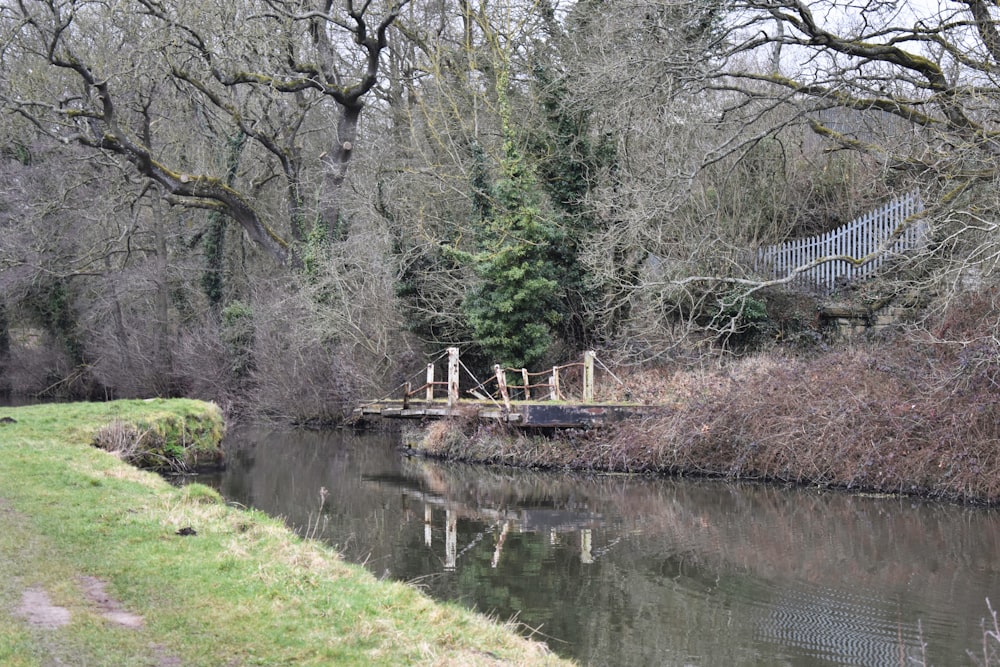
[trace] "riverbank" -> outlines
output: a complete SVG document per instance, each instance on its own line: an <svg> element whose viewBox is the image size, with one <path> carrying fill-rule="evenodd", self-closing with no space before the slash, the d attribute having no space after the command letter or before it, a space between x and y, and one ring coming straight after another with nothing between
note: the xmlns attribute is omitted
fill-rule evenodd
<svg viewBox="0 0 1000 667"><path fill-rule="evenodd" d="M913 495L969 503L1000 504L1000 363L992 337L991 310L966 303L935 329L897 333L835 349L803 352L780 350L718 365L662 367L629 374L621 390L644 402L668 406L663 414L589 430L567 430L547 438L493 425L454 421L434 423L410 445L421 454L450 459L531 467L704 476L840 488L856 491Z"/></svg>
<svg viewBox="0 0 1000 667"><path fill-rule="evenodd" d="M521 638L510 625L494 622L456 606L435 603L411 586L377 580L361 567L348 564L322 544L298 537L279 521L256 512L227 506L216 492L200 484L175 489L156 474L137 469L92 445L100 429L117 420L135 426L137 416L160 412L165 416L202 415L195 423L215 425L214 406L195 401L156 401L19 407L0 409L0 662L5 665L79 664L176 666L185 665L432 665L564 664L539 643Z"/></svg>

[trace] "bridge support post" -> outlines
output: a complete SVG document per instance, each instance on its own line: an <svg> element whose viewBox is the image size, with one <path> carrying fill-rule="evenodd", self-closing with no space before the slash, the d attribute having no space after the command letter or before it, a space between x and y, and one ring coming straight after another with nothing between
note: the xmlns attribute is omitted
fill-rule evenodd
<svg viewBox="0 0 1000 667"><path fill-rule="evenodd" d="M593 351L587 351L584 353L583 370L583 403L592 403L594 400L594 372L596 353Z"/></svg>
<svg viewBox="0 0 1000 667"><path fill-rule="evenodd" d="M426 377L426 395L425 397L427 401L432 401L434 397L434 382L435 374L434 363L427 364Z"/></svg>
<svg viewBox="0 0 1000 667"><path fill-rule="evenodd" d="M447 349L448 355L448 408L454 407L459 399L459 349L456 347L451 347Z"/></svg>
<svg viewBox="0 0 1000 667"><path fill-rule="evenodd" d="M511 408L505 372L498 363L494 368L495 375L500 393L506 410L509 414Z"/></svg>

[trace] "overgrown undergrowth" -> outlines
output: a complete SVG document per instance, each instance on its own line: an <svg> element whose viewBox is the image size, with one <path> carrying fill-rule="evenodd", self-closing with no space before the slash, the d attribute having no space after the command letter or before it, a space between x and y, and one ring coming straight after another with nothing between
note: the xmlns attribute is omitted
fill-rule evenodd
<svg viewBox="0 0 1000 667"><path fill-rule="evenodd" d="M161 399L139 400L115 402L112 420L98 428L92 442L97 447L113 453L127 463L146 469L183 472L206 467L215 467L222 463L221 441L225 431L225 423L219 407L209 403L195 402L199 409L181 410L182 401L165 402ZM169 410L163 410L164 405L174 406Z"/></svg>
<svg viewBox="0 0 1000 667"><path fill-rule="evenodd" d="M492 425L432 424L421 446L428 454L460 459L529 466L698 475L820 485L867 491L913 494L971 502L1000 504L1000 350L994 335L997 311L981 294L953 306L932 326L807 357L772 353L699 370L660 368L630 377L630 392L648 402L671 406L664 414L587 431L565 431L551 437L534 436Z"/></svg>

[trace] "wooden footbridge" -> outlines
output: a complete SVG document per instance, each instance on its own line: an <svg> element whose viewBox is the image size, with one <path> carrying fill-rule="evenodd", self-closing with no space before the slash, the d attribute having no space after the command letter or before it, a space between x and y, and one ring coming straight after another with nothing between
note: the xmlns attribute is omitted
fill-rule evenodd
<svg viewBox="0 0 1000 667"><path fill-rule="evenodd" d="M658 411L663 408L618 401L600 401L595 398L595 373L597 364L612 378L622 385L618 378L598 360L594 351L585 352L582 361L570 363L540 372L494 366L494 374L488 381L480 382L461 362L458 348L448 348L437 360L447 357L446 379L440 380L434 361L426 366L424 383L414 388L412 380L401 385L402 395L399 399L389 397L367 403L355 409L355 416L360 419L373 416L401 419L434 419L459 417L469 419L493 420L521 427L556 428L587 428L626 418ZM463 369L474 384L462 397L460 390L461 373Z"/></svg>

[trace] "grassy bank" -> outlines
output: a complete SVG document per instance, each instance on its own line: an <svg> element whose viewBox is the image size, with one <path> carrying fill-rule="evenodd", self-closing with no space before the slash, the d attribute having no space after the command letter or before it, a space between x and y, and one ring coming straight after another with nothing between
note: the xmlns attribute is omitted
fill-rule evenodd
<svg viewBox="0 0 1000 667"><path fill-rule="evenodd" d="M432 665L563 664L540 644L525 640L509 628L457 607L435 603L410 586L376 580L360 567L349 565L323 545L300 539L275 518L227 506L214 491L201 485L175 489L153 473L141 471L91 445L101 429L116 420L150 430L154 412L171 424L197 423L212 431L214 406L192 401L125 402L0 408L0 665L148 665L167 667L194 665Z"/></svg>

